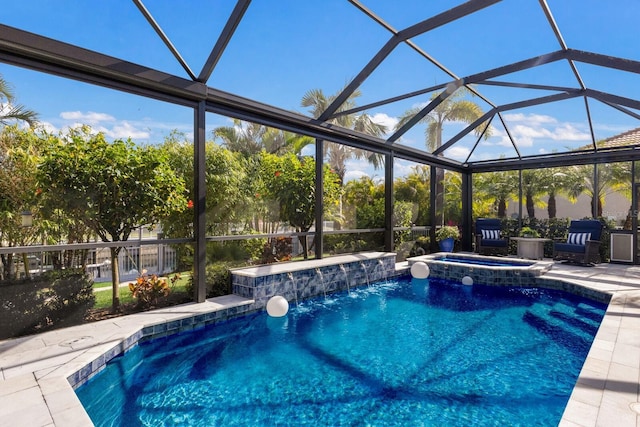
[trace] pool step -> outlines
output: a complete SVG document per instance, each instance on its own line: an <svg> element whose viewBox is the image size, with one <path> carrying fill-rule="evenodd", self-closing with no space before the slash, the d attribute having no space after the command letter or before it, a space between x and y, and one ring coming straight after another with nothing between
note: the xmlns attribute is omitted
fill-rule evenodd
<svg viewBox="0 0 640 427"><path fill-rule="evenodd" d="M582 303L576 307L573 305L568 305L562 302L559 302L551 307L550 312L553 316L566 318L569 323L576 321L579 321L576 326L583 324L587 325L592 329L588 329L589 332L597 330L601 322L603 316L603 312L594 307Z"/></svg>
<svg viewBox="0 0 640 427"><path fill-rule="evenodd" d="M563 321L570 325L582 330L593 336L595 336L599 326L599 324L594 324L594 321L590 319L574 316L563 312L552 310L549 314L554 317Z"/></svg>
<svg viewBox="0 0 640 427"><path fill-rule="evenodd" d="M592 323L592 320L586 320L575 313L567 313L569 307L551 306L533 304L523 315L523 320L543 333L552 337L557 342L573 347L574 343L580 346L585 346L589 347L597 330L597 326Z"/></svg>
<svg viewBox="0 0 640 427"><path fill-rule="evenodd" d="M580 303L575 311L578 315L584 318L588 318L594 321L599 325L602 321L603 315L602 311L599 309L584 303Z"/></svg>

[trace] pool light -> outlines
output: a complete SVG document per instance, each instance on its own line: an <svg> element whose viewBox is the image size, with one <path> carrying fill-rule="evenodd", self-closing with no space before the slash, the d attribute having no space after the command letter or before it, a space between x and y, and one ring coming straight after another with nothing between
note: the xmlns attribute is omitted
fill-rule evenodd
<svg viewBox="0 0 640 427"><path fill-rule="evenodd" d="M411 276L417 279L424 279L428 277L430 272L427 264L423 262L415 262L411 267Z"/></svg>
<svg viewBox="0 0 640 427"><path fill-rule="evenodd" d="M270 316L275 317L282 317L286 315L288 311L289 307L289 303L284 297L280 296L272 296L268 301L266 307L267 312Z"/></svg>

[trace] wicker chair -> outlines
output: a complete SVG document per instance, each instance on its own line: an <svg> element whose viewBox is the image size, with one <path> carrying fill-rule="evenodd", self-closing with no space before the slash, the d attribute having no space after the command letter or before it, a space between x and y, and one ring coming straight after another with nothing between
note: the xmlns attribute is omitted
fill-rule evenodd
<svg viewBox="0 0 640 427"><path fill-rule="evenodd" d="M475 244L476 250L479 254L490 255L498 254L503 255L507 255L508 251L508 245L509 239L502 236L500 219L494 218L479 218L476 220L475 231Z"/></svg>
<svg viewBox="0 0 640 427"><path fill-rule="evenodd" d="M600 262L599 247L603 226L599 220L572 220L569 227L567 241L565 242L555 242L554 247L553 256L554 260L571 262L586 265L590 265Z"/></svg>

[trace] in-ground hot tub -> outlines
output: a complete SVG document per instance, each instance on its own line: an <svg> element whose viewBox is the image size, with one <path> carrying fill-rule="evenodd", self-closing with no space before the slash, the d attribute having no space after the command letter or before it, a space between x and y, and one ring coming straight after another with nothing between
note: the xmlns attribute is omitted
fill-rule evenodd
<svg viewBox="0 0 640 427"><path fill-rule="evenodd" d="M429 268L430 272L429 277L451 280L461 282L464 276L468 276L473 279L473 283L489 285L508 286L534 286L535 279L551 269L554 263L550 261L533 261L510 258L486 256L470 254L447 253L442 252L408 258L410 268L415 262L424 262Z"/></svg>

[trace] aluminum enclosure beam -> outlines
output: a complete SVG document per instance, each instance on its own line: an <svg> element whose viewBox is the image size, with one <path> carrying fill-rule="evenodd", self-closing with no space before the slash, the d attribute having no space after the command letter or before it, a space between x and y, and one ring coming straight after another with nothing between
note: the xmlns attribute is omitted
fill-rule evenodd
<svg viewBox="0 0 640 427"><path fill-rule="evenodd" d="M472 0L460 5L400 31L392 36L387 42L369 62L336 98L318 118L322 121L327 121L353 93L371 74L396 47L399 44L411 38L427 32L463 17L471 14L501 1L502 0Z"/></svg>
<svg viewBox="0 0 640 427"><path fill-rule="evenodd" d="M196 107L198 102L206 99L206 86L201 83L188 80L126 61L21 30L0 24L0 61L27 68L145 96L191 107Z"/></svg>
<svg viewBox="0 0 640 427"><path fill-rule="evenodd" d="M320 121L295 113L210 88L200 82L191 81L136 64L0 24L0 61L27 68L157 99L194 108L202 101L206 101L207 111L258 123L383 154L389 153L391 148L384 140ZM462 166L460 162L439 157L410 147L394 146L393 150L410 160L435 164L453 170L461 170Z"/></svg>
<svg viewBox="0 0 640 427"><path fill-rule="evenodd" d="M506 158L490 161L472 162L466 166L474 173L505 171L524 169L532 169L580 165L610 163L635 161L640 159L640 145L621 149L614 149L594 151L585 151L555 154L550 154L542 156L535 156L520 158Z"/></svg>

